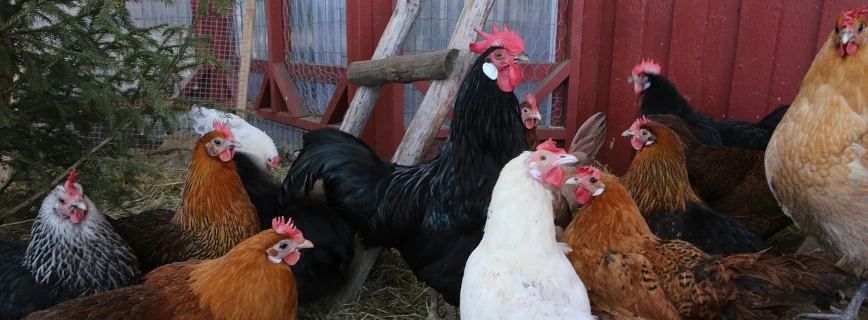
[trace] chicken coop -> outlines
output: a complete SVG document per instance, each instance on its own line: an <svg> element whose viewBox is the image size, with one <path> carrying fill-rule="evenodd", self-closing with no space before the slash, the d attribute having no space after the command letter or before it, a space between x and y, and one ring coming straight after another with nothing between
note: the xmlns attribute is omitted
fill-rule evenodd
<svg viewBox="0 0 868 320"><path fill-rule="evenodd" d="M858 0L677 1L673 0L527 0L519 1L495 1L484 28L490 31L490 22L504 23L523 37L532 63L524 67L524 79L516 93L536 92L541 106L540 138L570 139L580 124L595 112L606 112L610 130L599 160L622 173L632 154L618 134L638 116L636 97L626 79L632 67L643 58L654 58L695 107L717 119L757 120L781 104L788 104L796 94L801 79L838 13L861 4ZM338 122L358 87L346 81L346 67L353 61L369 60L397 2L393 0L350 1L344 0L257 0L249 90L244 98L236 95L243 0L236 4L235 15L211 18L200 25L198 32L213 36L212 49L219 59L236 68L234 74L203 69L190 76L183 94L234 104L237 99L246 99L251 110L273 107L263 98L263 80L269 63L282 62L288 76L277 80L297 94L285 104L305 111L304 118L278 112L259 112L252 123L266 131L286 150L298 149L302 132ZM428 88L427 80L412 84L386 84L362 135L384 158L392 156ZM420 14L401 48L401 55L444 50L461 12L463 1L451 0L425 1ZM185 24L196 8L197 0L180 0L169 6L130 2L128 6L142 23ZM448 131L448 118L436 138L444 139Z"/></svg>

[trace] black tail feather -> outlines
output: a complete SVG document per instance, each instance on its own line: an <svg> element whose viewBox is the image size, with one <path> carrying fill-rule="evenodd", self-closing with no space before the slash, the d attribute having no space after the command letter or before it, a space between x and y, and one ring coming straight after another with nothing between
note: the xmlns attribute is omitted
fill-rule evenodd
<svg viewBox="0 0 868 320"><path fill-rule="evenodd" d="M234 157L238 173L251 201L258 211L263 230L271 228L271 220L276 217L284 217L291 218L307 239L314 243L314 248L302 250L299 262L291 267L297 283L300 303L314 302L337 291L349 277L350 273L349 267L355 253L355 232L348 222L324 203L299 197L288 197L284 206L280 207L278 199L281 189L268 172L263 171L250 157L242 152L238 152Z"/></svg>
<svg viewBox="0 0 868 320"><path fill-rule="evenodd" d="M280 197L282 206L286 207L288 200L297 196L303 187L305 192L309 192L316 181L322 179L324 183L328 203L353 222L355 227L365 225L369 215L377 213L378 195L386 190L377 187L383 182L389 183L388 178L395 169L395 165L380 159L374 151L361 140L345 132L328 128L308 132L303 137L304 147L293 164L283 183Z"/></svg>

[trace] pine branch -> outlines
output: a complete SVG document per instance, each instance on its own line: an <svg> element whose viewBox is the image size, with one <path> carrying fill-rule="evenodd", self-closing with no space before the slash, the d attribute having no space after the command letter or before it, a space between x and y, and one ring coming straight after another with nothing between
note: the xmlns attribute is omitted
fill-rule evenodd
<svg viewBox="0 0 868 320"><path fill-rule="evenodd" d="M50 183L48 188L43 188L43 190L39 191L21 203L1 214L0 215L0 221L22 209L31 205L35 201L39 200L43 196L51 189L51 186L57 185L67 177L72 170L83 163L88 158L104 147L121 133L128 128L135 122L130 119L127 123L108 137L103 140L86 154L79 159L71 166L67 168L64 172L59 175Z"/></svg>

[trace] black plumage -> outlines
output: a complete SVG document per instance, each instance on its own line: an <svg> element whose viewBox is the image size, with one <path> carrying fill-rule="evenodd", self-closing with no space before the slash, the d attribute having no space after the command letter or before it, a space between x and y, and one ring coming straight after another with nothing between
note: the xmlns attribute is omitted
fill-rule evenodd
<svg viewBox="0 0 868 320"><path fill-rule="evenodd" d="M295 195L303 186L308 191L316 180L322 179L328 203L352 221L367 245L397 248L416 276L440 293L449 304L458 305L464 266L469 255L479 244L493 187L503 166L510 160L527 149L518 101L514 93L501 91L496 82L483 74L483 67L491 53L500 47L491 47L477 58L458 89L449 136L441 153L429 162L413 166L401 166L380 159L370 147L352 135L333 129L314 130L304 135L304 145L284 182L283 196Z"/></svg>
<svg viewBox="0 0 868 320"><path fill-rule="evenodd" d="M703 203L688 202L683 212L668 212L664 210L657 210L647 213L643 213L652 232L662 239L671 240L677 239L689 242L705 252L711 254L751 253L761 251L764 247L764 243L742 223L730 216L711 209Z"/></svg>
<svg viewBox="0 0 868 320"><path fill-rule="evenodd" d="M706 145L736 147L764 151L778 122L787 109L780 107L758 123L751 123L737 120L716 122L711 117L694 110L689 103L672 83L665 76L649 73L642 73L647 77L648 85L642 94L640 105L642 115L661 114L670 114L679 116L691 125L696 130L699 141Z"/></svg>
<svg viewBox="0 0 868 320"><path fill-rule="evenodd" d="M299 303L305 304L316 301L337 291L350 276L350 265L355 253L355 231L345 219L322 202L300 197L292 198L282 210L279 204L278 198L281 188L253 157L240 151L235 154L234 159L239 176L246 191L257 211L264 230L272 228L272 219L280 216L291 218L307 240L313 242L315 247L301 251L301 259L291 269L296 280L299 296Z"/></svg>

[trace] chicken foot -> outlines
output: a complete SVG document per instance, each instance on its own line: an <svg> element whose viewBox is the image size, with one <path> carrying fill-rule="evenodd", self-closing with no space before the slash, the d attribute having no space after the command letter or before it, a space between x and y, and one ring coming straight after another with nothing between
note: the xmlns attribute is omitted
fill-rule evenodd
<svg viewBox="0 0 868 320"><path fill-rule="evenodd" d="M834 314L824 314L818 313L796 315L796 318L810 319L846 320L855 320L861 307L863 302L868 294L868 281L862 283L860 287L850 302L846 310L842 312L837 312Z"/></svg>
<svg viewBox="0 0 868 320"><path fill-rule="evenodd" d="M446 308L446 318L444 319L440 317L439 312L439 295L436 291L432 291L430 297L429 308L430 310L426 320L458 320L457 311L455 307L447 303Z"/></svg>

